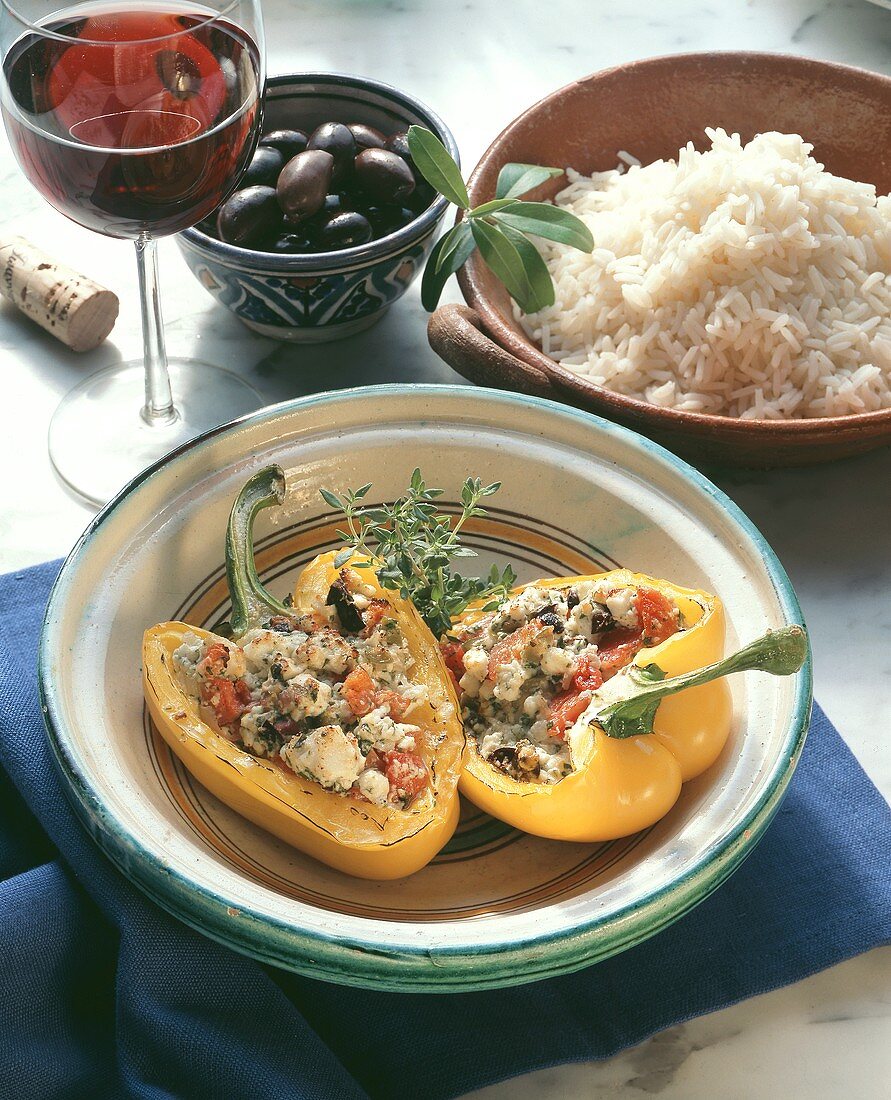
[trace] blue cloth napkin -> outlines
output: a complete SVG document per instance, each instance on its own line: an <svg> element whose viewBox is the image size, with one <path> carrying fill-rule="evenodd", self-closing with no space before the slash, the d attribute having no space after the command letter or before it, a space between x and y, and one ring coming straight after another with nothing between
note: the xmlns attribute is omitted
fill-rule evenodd
<svg viewBox="0 0 891 1100"><path fill-rule="evenodd" d="M508 990L443 996L378 993L329 985L263 966L210 941L162 912L124 879L90 841L70 810L47 746L36 691L35 656L42 611L59 563L50 563L0 579L0 810L0 1097L22 1097L259 1098L447 1097L534 1068L610 1055L664 1028L798 979L891 939L891 812L825 716L817 709L803 757L779 813L755 852L726 884L682 920L642 945L579 973Z"/></svg>

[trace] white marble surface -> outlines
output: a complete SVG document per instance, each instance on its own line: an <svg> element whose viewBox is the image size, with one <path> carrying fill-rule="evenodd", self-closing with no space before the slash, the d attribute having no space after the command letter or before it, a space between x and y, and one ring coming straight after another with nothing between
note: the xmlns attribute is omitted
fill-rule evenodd
<svg viewBox="0 0 891 1100"><path fill-rule="evenodd" d="M311 69L350 71L385 79L426 99L454 129L468 169L496 133L527 104L575 77L636 57L704 49L766 49L821 57L891 73L891 13L859 0L552 0L544 4L528 0L264 0L271 73ZM849 962L790 987L672 1029L606 1062L553 1069L484 1090L487 1100L518 1097L637 1097L646 1092L670 1098L879 1097L891 1076L891 949ZM864 458L810 470L719 475L715 478L753 518L777 550L799 593L814 642L817 696L876 784L891 796L891 618L891 449ZM50 471L44 437L51 412L61 395L93 369L140 354L135 269L128 245L96 237L49 210L24 180L4 146L0 167L0 234L20 233L115 288L122 297L121 316L109 342L93 353L76 357L2 303L0 310L0 378L7 394L0 444L0 569L9 570L65 553L92 513L66 495ZM377 381L457 381L429 350L416 288L371 332L340 344L309 350L277 345L254 335L210 300L189 274L172 241L160 249L170 352L202 357L244 372L272 401L325 388Z"/></svg>

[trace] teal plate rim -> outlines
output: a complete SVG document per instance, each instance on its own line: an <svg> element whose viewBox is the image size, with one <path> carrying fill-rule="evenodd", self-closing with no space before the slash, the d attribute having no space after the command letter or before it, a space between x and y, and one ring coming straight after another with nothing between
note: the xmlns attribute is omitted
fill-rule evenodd
<svg viewBox="0 0 891 1100"><path fill-rule="evenodd" d="M641 943L684 916L726 880L758 843L780 805L806 740L812 706L812 666L811 655L796 678L796 694L784 752L776 763L757 803L726 837L672 883L611 916L607 927L596 916L570 930L531 937L522 943L479 943L472 949L407 945L385 949L374 941L310 933L240 906L235 920L230 900L159 863L96 796L87 775L81 773L66 743L64 726L49 670L55 620L76 563L101 525L134 490L184 453L193 452L224 433L306 407L374 395L480 397L474 386L426 384L391 384L344 389L281 402L214 428L172 451L133 479L93 518L65 560L50 593L41 631L38 653L38 690L49 743L73 807L92 838L124 875L165 910L198 931L243 954L322 981L393 992L468 992L523 984L576 971ZM717 503L758 548L787 622L804 624L801 609L788 576L765 538L733 501L695 468L649 439L595 415L548 400L488 389L487 399L538 407L560 416L583 421L620 438L671 467Z"/></svg>

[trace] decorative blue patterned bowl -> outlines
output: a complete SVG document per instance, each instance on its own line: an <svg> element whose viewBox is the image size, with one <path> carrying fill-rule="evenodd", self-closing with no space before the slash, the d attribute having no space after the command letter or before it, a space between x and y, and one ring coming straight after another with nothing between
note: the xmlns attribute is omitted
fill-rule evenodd
<svg viewBox="0 0 891 1100"><path fill-rule="evenodd" d="M235 313L250 328L274 339L301 342L323 342L349 336L373 325L404 292L421 269L449 203L440 195L407 226L362 246L312 255L275 255L223 243L194 227L177 236L178 245L194 275L215 299ZM455 139L443 122L422 102L390 86L367 78L338 74L310 73L269 78L266 86L264 125L269 130L286 127L311 130L322 121L363 122L390 134L417 123L434 131L455 159L459 158Z"/></svg>

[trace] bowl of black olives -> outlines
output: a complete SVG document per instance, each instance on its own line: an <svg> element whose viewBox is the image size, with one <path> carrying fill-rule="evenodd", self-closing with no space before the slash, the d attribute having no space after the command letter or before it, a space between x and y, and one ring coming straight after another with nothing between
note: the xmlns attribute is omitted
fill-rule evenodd
<svg viewBox="0 0 891 1100"><path fill-rule="evenodd" d="M405 131L414 123L432 130L457 159L456 141L440 119L420 101L380 82L336 73L269 77L264 102L264 126L253 158L234 191L209 218L178 236L178 244L192 272L212 296L258 333L282 340L320 342L351 335L373 324L404 292L422 268L448 204L414 169Z"/></svg>

